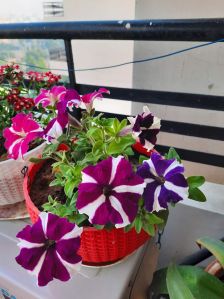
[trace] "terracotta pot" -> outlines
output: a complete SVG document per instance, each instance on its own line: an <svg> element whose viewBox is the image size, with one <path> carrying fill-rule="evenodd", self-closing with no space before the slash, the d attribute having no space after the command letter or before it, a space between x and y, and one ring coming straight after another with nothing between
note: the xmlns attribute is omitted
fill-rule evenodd
<svg viewBox="0 0 224 299"><path fill-rule="evenodd" d="M106 264L113 263L125 257L133 252L146 242L150 237L143 229L139 234L133 229L128 232L124 232L123 228L107 230L106 229L98 230L92 227L85 227L81 236L81 246L79 252L82 257L84 263L90 265L102 265ZM30 188L37 172L42 166L44 162L36 164L32 164L29 168L28 173L24 180L23 187L26 204L29 214L33 223L37 221L39 213L40 213L38 209L34 204L29 194Z"/></svg>

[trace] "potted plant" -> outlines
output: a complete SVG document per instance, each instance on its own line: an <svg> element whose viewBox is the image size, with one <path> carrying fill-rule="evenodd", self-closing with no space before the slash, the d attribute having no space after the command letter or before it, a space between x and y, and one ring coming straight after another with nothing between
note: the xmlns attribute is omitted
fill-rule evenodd
<svg viewBox="0 0 224 299"><path fill-rule="evenodd" d="M205 268L196 266L171 264L168 268L162 269L155 273L152 284L149 291L149 299L163 298L178 299L191 299L193 298L198 299L202 298L217 299L222 299L224 294L224 284L223 280L224 274L224 242L208 237L203 237L196 241L199 246L203 246L213 254L216 259Z"/></svg>
<svg viewBox="0 0 224 299"><path fill-rule="evenodd" d="M32 72L23 72L18 65L12 64L10 65L4 65L0 66L0 208L4 209L7 206L24 200L22 187L23 177L21 171L28 163L30 157L39 155L42 152L44 145L40 139L37 139L33 141L30 147L30 151L23 156L21 151L20 153L18 149L18 143L13 152L8 147L8 156L4 146L5 140L6 128L14 123L12 128L16 129L16 122L26 121L34 118L40 125L36 125L35 130L40 130L40 126L44 126L52 116L50 112L47 117L49 118L45 119L45 110L43 114L42 108L38 110L36 108L34 99L38 94L41 88L48 88L54 85L59 81L60 77L49 72L44 73ZM37 131L35 136L38 137ZM17 142L18 138L13 141ZM28 147L25 144L23 146Z"/></svg>
<svg viewBox="0 0 224 299"><path fill-rule="evenodd" d="M37 276L39 286L47 285L54 278L64 281L68 280L74 271L78 270L81 262L93 265L103 265L116 262L133 252L165 225L168 214L168 208L173 206L178 202L187 198L204 201L205 197L198 187L205 180L201 177L191 177L186 179L184 175L184 168L176 151L172 149L163 157L153 149L160 129L160 119L155 117L146 106L142 114L119 121L117 118L106 118L101 114L94 114L93 101L97 98L102 98L104 93L110 92L102 87L98 91L80 96L75 90L69 90L67 96L57 103L57 116L53 123L61 133L56 137L51 135L54 130L50 130L51 124L45 134L45 138L50 142L45 148L41 157L32 159L33 164L29 168L27 175L24 180L24 193L28 210L33 224L25 227L17 236L20 240L19 246L21 250L16 259L19 264ZM79 109L80 104L84 109L81 114L81 119L76 119L68 115L68 110ZM49 105L50 97L41 94L37 99L46 101L45 106ZM68 125L66 132L62 130Z"/></svg>

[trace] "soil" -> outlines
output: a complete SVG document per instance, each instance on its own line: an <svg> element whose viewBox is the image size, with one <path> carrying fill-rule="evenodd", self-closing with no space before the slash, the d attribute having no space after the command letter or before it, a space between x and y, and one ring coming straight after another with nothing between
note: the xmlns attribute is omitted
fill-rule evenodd
<svg viewBox="0 0 224 299"><path fill-rule="evenodd" d="M52 173L52 168L51 166L53 162L52 160L49 160L45 162L41 168L36 174L35 178L32 184L30 192L30 196L35 205L39 210L43 210L42 205L48 201L48 196L51 195L53 199L57 198L59 202L65 203L66 199L63 188L61 187L56 186L50 187L49 185L54 179L54 173Z"/></svg>
<svg viewBox="0 0 224 299"><path fill-rule="evenodd" d="M6 154L6 150L4 146L4 143L5 141L3 137L0 137L0 162L1 160L5 160L5 158L7 158Z"/></svg>

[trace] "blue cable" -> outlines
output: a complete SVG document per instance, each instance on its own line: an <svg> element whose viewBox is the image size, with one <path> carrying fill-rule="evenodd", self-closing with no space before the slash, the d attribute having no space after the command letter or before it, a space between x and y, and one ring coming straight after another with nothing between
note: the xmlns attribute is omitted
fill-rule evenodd
<svg viewBox="0 0 224 299"><path fill-rule="evenodd" d="M162 55L149 58L142 59L131 61L129 61L113 65L99 67L75 69L65 69L55 68L51 68L51 70L56 71L66 71L71 72L76 71L74 72L94 71L99 70L110 69L120 67L127 65L132 64L147 62L161 59L176 55L185 52L204 47L215 44L220 42L224 42L224 38L218 40L201 44L187 48L179 50ZM23 63L19 63L15 62L15 64L16 64L33 68L36 68L44 70L49 70L49 68L32 65ZM0 61L3 61L7 63L11 63L8 61L0 58Z"/></svg>

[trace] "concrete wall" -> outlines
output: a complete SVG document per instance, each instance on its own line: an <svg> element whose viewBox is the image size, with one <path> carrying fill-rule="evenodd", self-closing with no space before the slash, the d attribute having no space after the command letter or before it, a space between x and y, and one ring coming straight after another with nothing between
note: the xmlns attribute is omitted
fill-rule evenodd
<svg viewBox="0 0 224 299"><path fill-rule="evenodd" d="M217 44L211 46L183 53L172 57L136 65L134 65L133 72L133 87L135 88L194 93L217 95L224 95L224 87L223 83L224 73L224 44ZM199 0L190 0L186 1L176 0L136 0L136 4L135 19L157 19L192 18L202 18L223 17L224 3L222 0L207 1ZM163 119L215 126L219 126L224 127L224 113L211 111L164 106L150 105L151 111ZM210 141L200 138L192 138L174 134L160 133L158 143L165 145L169 145L211 153L224 154L224 142ZM157 56L174 51L195 45L197 43L185 42L134 42L134 59ZM220 182L224 183L224 170L217 167L213 167L186 162L187 170L189 174L198 173L202 174L210 181ZM141 111L143 105L133 104L131 113L135 114Z"/></svg>
<svg viewBox="0 0 224 299"><path fill-rule="evenodd" d="M133 59L134 42L130 41L96 41L92 40L84 41L77 40L72 42L73 48L75 68L88 68L116 64L124 61L128 61ZM110 20L115 19L119 20L126 19L133 19L135 15L135 0L94 0L64 0L65 20ZM132 80L133 66L131 65L124 68L118 68L105 70L82 72L77 72L76 75L77 82L102 86L109 86L132 87ZM109 101L96 104L99 109L106 111L119 110L124 111L129 115L131 111L131 103Z"/></svg>

